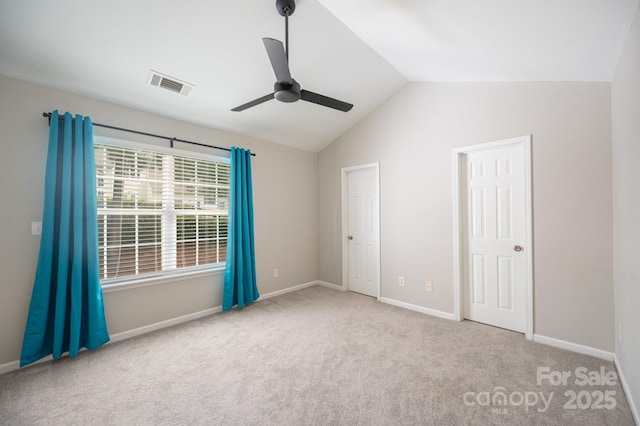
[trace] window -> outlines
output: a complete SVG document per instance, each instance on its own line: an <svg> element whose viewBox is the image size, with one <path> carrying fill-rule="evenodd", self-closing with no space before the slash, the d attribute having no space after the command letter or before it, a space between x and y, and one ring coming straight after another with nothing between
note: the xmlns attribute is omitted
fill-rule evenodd
<svg viewBox="0 0 640 426"><path fill-rule="evenodd" d="M103 281L116 279L172 273L225 262L227 241L230 165L228 160L174 150L168 151L145 148L110 140L96 139L95 150L96 166L100 276Z"/></svg>

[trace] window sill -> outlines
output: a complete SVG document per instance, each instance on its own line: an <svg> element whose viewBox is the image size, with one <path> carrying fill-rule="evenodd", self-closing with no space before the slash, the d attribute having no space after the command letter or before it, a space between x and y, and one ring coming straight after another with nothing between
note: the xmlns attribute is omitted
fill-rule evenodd
<svg viewBox="0 0 640 426"><path fill-rule="evenodd" d="M167 275L154 276L152 277L134 279L112 283L102 284L101 287L103 293L108 293L137 288L158 285L173 282L196 278L224 274L225 270L224 265L209 269L204 269Z"/></svg>

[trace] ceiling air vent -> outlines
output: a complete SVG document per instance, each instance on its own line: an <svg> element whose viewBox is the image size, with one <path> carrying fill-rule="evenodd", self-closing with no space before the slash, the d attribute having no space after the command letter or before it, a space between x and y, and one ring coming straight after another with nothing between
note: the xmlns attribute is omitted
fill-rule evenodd
<svg viewBox="0 0 640 426"><path fill-rule="evenodd" d="M160 73L153 70L150 70L147 82L147 84L158 87L163 88L187 96L195 86L191 84Z"/></svg>

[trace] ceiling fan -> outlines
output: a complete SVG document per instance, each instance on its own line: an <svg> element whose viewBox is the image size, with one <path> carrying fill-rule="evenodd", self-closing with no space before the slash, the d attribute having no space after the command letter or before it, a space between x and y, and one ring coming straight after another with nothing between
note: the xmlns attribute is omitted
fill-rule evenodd
<svg viewBox="0 0 640 426"><path fill-rule="evenodd" d="M290 103L295 102L301 99L305 101L342 111L347 112L352 109L353 105L345 102L322 95L302 89L299 83L291 77L288 62L289 45L288 40L288 19L293 13L295 9L295 0L276 0L276 8L280 15L285 16L285 34L286 50L281 41L271 38L262 38L277 80L274 85L274 92L234 108L230 110L238 112L255 106L275 98L282 102Z"/></svg>

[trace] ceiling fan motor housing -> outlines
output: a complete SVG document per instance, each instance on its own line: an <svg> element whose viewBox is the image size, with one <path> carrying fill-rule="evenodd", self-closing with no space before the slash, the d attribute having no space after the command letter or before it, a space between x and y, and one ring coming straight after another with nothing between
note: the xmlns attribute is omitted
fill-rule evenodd
<svg viewBox="0 0 640 426"><path fill-rule="evenodd" d="M294 13L295 9L295 0L277 0L276 2L276 6L277 10L281 16L290 16Z"/></svg>
<svg viewBox="0 0 640 426"><path fill-rule="evenodd" d="M274 85L274 95L276 99L282 102L290 103L295 102L299 100L301 96L301 87L299 83L292 79L292 84L276 82Z"/></svg>

